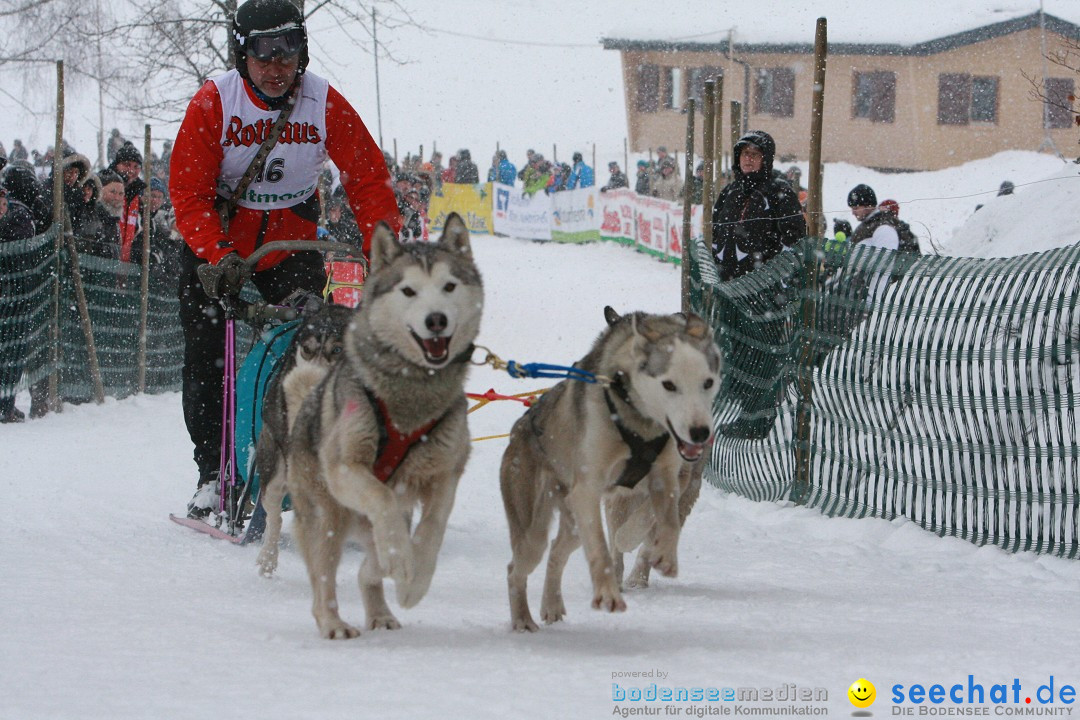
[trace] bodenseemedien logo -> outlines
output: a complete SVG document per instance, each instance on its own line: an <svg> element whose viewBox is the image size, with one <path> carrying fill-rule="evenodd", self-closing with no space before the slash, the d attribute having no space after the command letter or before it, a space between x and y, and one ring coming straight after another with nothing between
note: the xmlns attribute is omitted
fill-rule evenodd
<svg viewBox="0 0 1080 720"><path fill-rule="evenodd" d="M864 678L860 678L849 687L848 692L849 701L857 708L864 709L873 704L876 698L876 688L872 683Z"/></svg>

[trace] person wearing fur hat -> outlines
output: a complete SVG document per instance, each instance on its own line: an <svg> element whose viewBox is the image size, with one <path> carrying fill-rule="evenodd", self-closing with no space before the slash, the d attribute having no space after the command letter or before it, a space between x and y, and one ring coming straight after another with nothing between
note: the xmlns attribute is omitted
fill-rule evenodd
<svg viewBox="0 0 1080 720"><path fill-rule="evenodd" d="M91 171L91 164L88 158L78 153L72 153L63 157L61 165L63 196L64 205L74 227L83 202L82 184L87 180ZM53 187L52 172L48 179L43 185L43 201L50 211L53 205Z"/></svg>
<svg viewBox="0 0 1080 720"><path fill-rule="evenodd" d="M730 282L756 270L786 249L796 245L806 234L806 226L797 195L785 178L773 176L775 141L765 131L751 131L740 138L734 146L732 164L734 179L720 191L712 210L712 248L721 282ZM777 397L784 383L776 355L764 353L761 361L741 368L751 379L733 375L729 393L741 403L741 415L720 429L725 436L754 440L765 439L772 431L778 411ZM757 315L757 302L748 307L732 308L731 324L746 323L745 317L750 316L749 332L766 337L781 337L783 320ZM749 345L736 333L731 333L729 346L730 358L754 357L760 350ZM776 302L772 297L760 305L768 307Z"/></svg>

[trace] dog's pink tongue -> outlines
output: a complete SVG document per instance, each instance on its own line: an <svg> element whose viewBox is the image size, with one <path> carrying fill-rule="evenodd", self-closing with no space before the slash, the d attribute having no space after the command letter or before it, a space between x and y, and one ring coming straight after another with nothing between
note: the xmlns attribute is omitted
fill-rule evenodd
<svg viewBox="0 0 1080 720"><path fill-rule="evenodd" d="M701 456L704 446L703 444L694 444L679 442L679 446L680 454L687 460L691 461L696 460Z"/></svg>
<svg viewBox="0 0 1080 720"><path fill-rule="evenodd" d="M435 337L422 341L425 350L429 357L435 360L441 359L448 353L449 338L445 337Z"/></svg>

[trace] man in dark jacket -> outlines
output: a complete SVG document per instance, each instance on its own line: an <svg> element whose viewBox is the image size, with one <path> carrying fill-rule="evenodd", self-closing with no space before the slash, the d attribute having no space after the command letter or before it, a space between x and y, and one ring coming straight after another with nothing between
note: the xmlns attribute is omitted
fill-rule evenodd
<svg viewBox="0 0 1080 720"><path fill-rule="evenodd" d="M775 142L764 131L752 131L740 138L734 146L733 181L721 190L713 209L713 251L722 283L732 281L757 269L805 236L806 227L797 196L786 179L773 177ZM724 436L753 440L765 439L772 431L778 410L778 397L784 385L782 369L783 354L775 349L783 345L785 317L780 313L771 318L779 300L771 296L752 300L746 305L728 307L728 350L732 368L728 393L741 403L741 415L720 429ZM762 343L775 347L761 348Z"/></svg>
<svg viewBox="0 0 1080 720"><path fill-rule="evenodd" d="M466 149L461 149L458 154L458 160L454 182L462 184L475 184L479 183L479 172L475 163L471 161L471 155L470 151Z"/></svg>
<svg viewBox="0 0 1080 720"><path fill-rule="evenodd" d="M713 250L722 282L732 280L753 270L781 252L784 248L794 246L806 233L806 227L797 196L787 181L773 177L774 141L765 131L753 131L740 138L734 147L733 168L734 180L722 189L713 208Z"/></svg>
<svg viewBox="0 0 1080 720"><path fill-rule="evenodd" d="M605 192L609 190L628 187L628 181L626 176L621 170L617 162L611 161L608 166L610 175L609 182L604 186L600 188L600 192Z"/></svg>

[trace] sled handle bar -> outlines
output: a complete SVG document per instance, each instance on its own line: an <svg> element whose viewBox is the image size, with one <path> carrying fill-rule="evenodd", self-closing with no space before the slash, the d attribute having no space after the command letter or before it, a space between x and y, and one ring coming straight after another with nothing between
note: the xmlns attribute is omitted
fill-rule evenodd
<svg viewBox="0 0 1080 720"><path fill-rule="evenodd" d="M302 251L339 252L353 256L363 258L362 249L347 243L329 241L291 240L281 240L266 243L255 250L252 254L244 259L249 268L254 268L258 261L271 252L285 252Z"/></svg>

